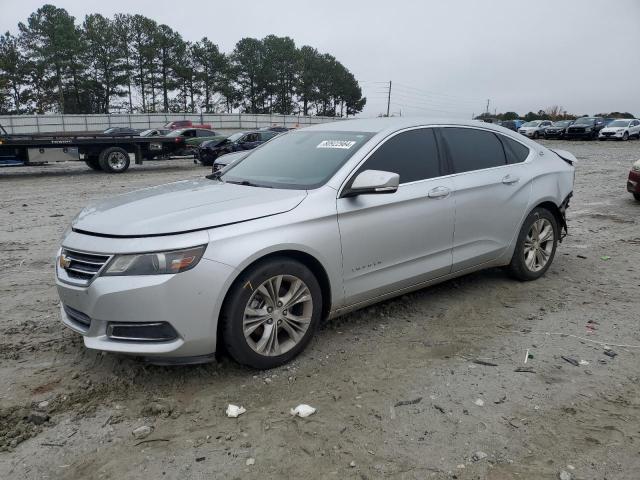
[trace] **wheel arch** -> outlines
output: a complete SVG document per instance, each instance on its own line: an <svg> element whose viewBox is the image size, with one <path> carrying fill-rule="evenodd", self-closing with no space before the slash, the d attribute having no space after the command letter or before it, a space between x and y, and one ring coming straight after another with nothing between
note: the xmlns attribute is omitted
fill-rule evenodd
<svg viewBox="0 0 640 480"><path fill-rule="evenodd" d="M537 208L543 208L549 211L553 214L559 228L561 228L564 222L564 220L559 206L554 203L554 201L546 200L539 203L531 208L527 214L527 216L534 210Z"/></svg>
<svg viewBox="0 0 640 480"><path fill-rule="evenodd" d="M229 283L224 295L223 301L220 305L219 315L222 315L231 290L243 273L253 268L258 264L273 258L284 257L298 261L310 269L318 281L321 289L322 299L322 311L321 316L322 320L327 319L331 310L332 300L332 293L330 277L324 265L313 255L307 252L301 250L288 248L271 251L253 259L247 264L238 269L234 277ZM217 350L219 350L223 344L222 339L222 321L217 321Z"/></svg>

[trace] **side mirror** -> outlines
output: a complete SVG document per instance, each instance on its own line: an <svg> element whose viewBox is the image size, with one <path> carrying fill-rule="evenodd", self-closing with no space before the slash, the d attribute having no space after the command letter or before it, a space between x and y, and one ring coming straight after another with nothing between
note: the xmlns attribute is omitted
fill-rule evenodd
<svg viewBox="0 0 640 480"><path fill-rule="evenodd" d="M356 176L350 188L343 193L342 197L352 197L365 194L387 194L396 192L398 188L400 178L397 173L375 170L365 170Z"/></svg>

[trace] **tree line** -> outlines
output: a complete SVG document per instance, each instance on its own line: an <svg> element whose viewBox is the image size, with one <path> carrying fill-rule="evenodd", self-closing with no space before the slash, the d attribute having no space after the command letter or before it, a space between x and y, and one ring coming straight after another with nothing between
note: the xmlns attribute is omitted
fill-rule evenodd
<svg viewBox="0 0 640 480"><path fill-rule="evenodd" d="M521 119L526 121L541 120L551 120L555 121L562 120L574 120L580 117L588 117L588 114L575 115L566 111L562 106L555 105L545 109L541 109L536 112L531 111L521 116L517 113L512 111L501 113L484 113L474 118L480 120L488 119L511 120ZM631 112L619 112L615 111L607 113L597 113L593 116L597 117L612 118L624 118L631 119L636 118Z"/></svg>
<svg viewBox="0 0 640 480"><path fill-rule="evenodd" d="M168 112L229 112L348 116L361 112L366 102L355 76L333 56L309 46L297 47L292 38L270 35L262 39L241 38L229 54L222 53L217 45L206 37L196 42L185 41L179 33L168 26L141 15L117 14L111 19L95 13L87 15L80 26L65 9L46 4L30 15L25 23L19 23L17 36L8 32L0 37L0 114L55 113Z"/></svg>

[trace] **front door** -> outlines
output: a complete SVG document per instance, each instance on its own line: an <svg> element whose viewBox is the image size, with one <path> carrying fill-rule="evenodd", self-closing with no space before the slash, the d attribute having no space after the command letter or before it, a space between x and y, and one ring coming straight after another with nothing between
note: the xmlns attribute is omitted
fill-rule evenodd
<svg viewBox="0 0 640 480"><path fill-rule="evenodd" d="M396 193L388 194L373 194L337 199L337 208L342 247L344 284L346 305L354 304L449 273L452 259L451 253L454 221L454 207L451 178L440 178L443 172L433 128L418 128L398 133L386 140L358 169L351 179L364 170L382 170L400 174L400 185Z"/></svg>

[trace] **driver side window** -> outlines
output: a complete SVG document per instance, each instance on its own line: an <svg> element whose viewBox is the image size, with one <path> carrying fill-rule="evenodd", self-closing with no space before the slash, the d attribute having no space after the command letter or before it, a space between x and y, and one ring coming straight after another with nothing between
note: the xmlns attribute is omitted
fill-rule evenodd
<svg viewBox="0 0 640 480"><path fill-rule="evenodd" d="M434 132L432 128L419 128L400 133L386 140L366 161L358 170L354 178L361 172L367 170L379 170L400 174L400 184L434 178L442 175L441 171L437 146Z"/></svg>

